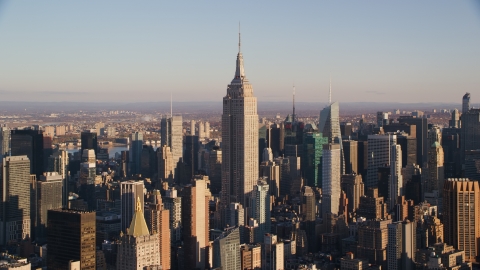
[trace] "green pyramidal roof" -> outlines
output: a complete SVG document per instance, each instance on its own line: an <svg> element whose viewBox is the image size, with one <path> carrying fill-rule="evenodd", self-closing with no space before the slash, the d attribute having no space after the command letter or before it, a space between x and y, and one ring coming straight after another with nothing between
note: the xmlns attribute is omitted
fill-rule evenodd
<svg viewBox="0 0 480 270"><path fill-rule="evenodd" d="M135 236L136 237L140 236L149 235L149 231L144 217L143 214L141 202L139 196L137 199L137 203L134 215L133 216L130 226L127 231L127 235Z"/></svg>

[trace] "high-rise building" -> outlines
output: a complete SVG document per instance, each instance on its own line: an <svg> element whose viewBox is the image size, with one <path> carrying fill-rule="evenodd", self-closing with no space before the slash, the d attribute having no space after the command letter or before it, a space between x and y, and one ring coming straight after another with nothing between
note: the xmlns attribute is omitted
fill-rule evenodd
<svg viewBox="0 0 480 270"><path fill-rule="evenodd" d="M339 102L333 102L327 106L320 112L319 125L319 130L324 137L328 138L328 142L333 143L337 137L341 139L340 125L339 120Z"/></svg>
<svg viewBox="0 0 480 270"><path fill-rule="evenodd" d="M129 160L129 175L133 175L142 173L141 172L141 156L143 141L143 133L136 132L131 134L130 139Z"/></svg>
<svg viewBox="0 0 480 270"><path fill-rule="evenodd" d="M199 121L198 124L198 135L200 139L201 137L202 141L205 136L204 123L203 121Z"/></svg>
<svg viewBox="0 0 480 270"><path fill-rule="evenodd" d="M208 174L210 181L210 185L211 193L214 194L219 194L221 190L222 182L222 169L221 171L222 165L222 151L219 147L215 147L210 151L209 155L208 166Z"/></svg>
<svg viewBox="0 0 480 270"><path fill-rule="evenodd" d="M132 220L132 218L135 212L137 198L140 198L142 207L144 204L144 185L143 181L136 181L131 180L125 181L120 183L121 203L121 231L126 232L126 230L129 226Z"/></svg>
<svg viewBox="0 0 480 270"><path fill-rule="evenodd" d="M31 207L30 188L30 159L26 156L12 156L3 158L2 175L0 189L1 202L0 209L0 244L4 245L10 241L21 241L31 236L31 222L30 211Z"/></svg>
<svg viewBox="0 0 480 270"><path fill-rule="evenodd" d="M334 144L331 143L324 145L323 149L322 174L323 174L322 181L322 191L323 195L322 200L322 214L338 214L339 210L340 196L341 191L340 182L341 181L340 168L341 150L339 144Z"/></svg>
<svg viewBox="0 0 480 270"><path fill-rule="evenodd" d="M360 259L366 259L369 263L373 264L380 265L382 269L387 269L387 255L388 233L388 224L391 224L392 220L390 219L385 219L383 220L377 220L365 221L358 224L358 233L357 256Z"/></svg>
<svg viewBox="0 0 480 270"><path fill-rule="evenodd" d="M205 138L210 138L210 124L207 120L204 124L204 128L205 126L204 130Z"/></svg>
<svg viewBox="0 0 480 270"><path fill-rule="evenodd" d="M86 131L82 132L81 133L81 153L83 153L85 149L92 149L95 151L95 155L96 155L98 151L97 134L96 132Z"/></svg>
<svg viewBox="0 0 480 270"><path fill-rule="evenodd" d="M284 243L279 241L277 236L269 233L266 233L264 236L263 248L262 265L262 269L271 270L284 269Z"/></svg>
<svg viewBox="0 0 480 270"><path fill-rule="evenodd" d="M254 245L245 244L240 247L241 257L241 269L261 269L261 246L260 244Z"/></svg>
<svg viewBox="0 0 480 270"><path fill-rule="evenodd" d="M449 127L454 128L460 128L460 114L458 110L458 109L455 108L455 109L451 111L451 120L449 120Z"/></svg>
<svg viewBox="0 0 480 270"><path fill-rule="evenodd" d="M11 130L11 156L17 156L26 155L30 161L30 173L35 174L38 179L43 173L44 169L44 154L43 135L42 131L36 130Z"/></svg>
<svg viewBox="0 0 480 270"><path fill-rule="evenodd" d="M160 265L165 269L171 269L171 255L170 212L169 210L164 208L162 201L161 195L159 190L155 190L149 195L149 199L146 205L145 210L145 218L149 231L153 234L157 234L159 246L158 253L160 256Z"/></svg>
<svg viewBox="0 0 480 270"><path fill-rule="evenodd" d="M245 225L245 210L241 204L239 203L231 203L228 208L227 211L227 223L228 227L237 227Z"/></svg>
<svg viewBox="0 0 480 270"><path fill-rule="evenodd" d="M79 269L85 269L92 270L96 269L96 216L95 212L88 212L69 209L55 209L48 211L48 225L47 236L48 248L47 265L48 269L61 270L70 269L69 266L72 261L79 261Z"/></svg>
<svg viewBox="0 0 480 270"><path fill-rule="evenodd" d="M357 211L357 216L361 217L365 217L367 219L373 219L371 220L380 219L384 219L388 217L387 210L388 212L387 206L385 202L383 197L379 197L377 188L368 188L365 196L360 197L359 207Z"/></svg>
<svg viewBox="0 0 480 270"><path fill-rule="evenodd" d="M63 181L63 186L62 197L63 199L62 206L67 207L68 196L69 192L69 174L68 169L69 161L68 152L65 150L59 150L48 158L48 163L47 172L56 172L62 177Z"/></svg>
<svg viewBox="0 0 480 270"><path fill-rule="evenodd" d="M461 161L463 165L465 161L465 152L471 150L476 150L480 149L480 109L471 109L461 115L461 141L460 139L461 146Z"/></svg>
<svg viewBox="0 0 480 270"><path fill-rule="evenodd" d="M174 167L173 156L169 146L163 145L165 146L162 146L157 149L158 169L158 178L162 181L166 181L170 183L173 183L174 177L174 171L175 173Z"/></svg>
<svg viewBox="0 0 480 270"><path fill-rule="evenodd" d="M480 222L480 190L479 182L466 179L450 179L445 180L443 192L443 217L445 242L454 246L454 248L465 251L465 260L474 262L479 254Z"/></svg>
<svg viewBox="0 0 480 270"><path fill-rule="evenodd" d="M445 178L453 178L461 176L462 167L463 163L461 159L462 158L461 151L461 145L460 141L461 135L461 128L455 128L452 127L448 128L442 128L442 140L441 145L443 149L444 153L444 162Z"/></svg>
<svg viewBox="0 0 480 270"><path fill-rule="evenodd" d="M368 135L368 159L367 178L365 182L365 187L368 188L373 187L377 187L378 183L378 168L390 165L390 153L392 144L396 144L397 136L395 135Z"/></svg>
<svg viewBox="0 0 480 270"><path fill-rule="evenodd" d="M3 156L9 156L10 152L10 130L6 127L0 127L0 158L3 158Z"/></svg>
<svg viewBox="0 0 480 270"><path fill-rule="evenodd" d="M399 196L403 195L403 185L404 183L402 173L402 153L401 146L397 144L392 144L390 148L391 148L390 153L390 177L388 193L388 205L391 210L396 203Z"/></svg>
<svg viewBox="0 0 480 270"><path fill-rule="evenodd" d="M93 211L96 210L95 184L96 170L96 160L95 153L93 149L85 149L82 154L82 162L80 165L80 170L79 177L78 181L80 185L79 190L79 194L82 199L87 202L89 211Z"/></svg>
<svg viewBox="0 0 480 270"><path fill-rule="evenodd" d="M280 194L280 166L273 161L266 161L261 163L260 168L260 177L265 177L270 185L269 190L270 195L274 196L274 198L278 198Z"/></svg>
<svg viewBox="0 0 480 270"><path fill-rule="evenodd" d="M223 99L222 128L222 184L221 201L225 209L232 202L238 202L247 207L248 197L251 193L259 175L258 130L257 100L253 93L253 88L249 81L245 75L243 56L240 50L240 40L239 42L239 51L237 55L235 76L228 86L226 95Z"/></svg>
<svg viewBox="0 0 480 270"><path fill-rule="evenodd" d="M398 120L400 124L404 123L416 126L415 132L415 136L417 141L417 161L416 163L422 167L426 164L428 160L427 156L429 147L427 137L428 129L427 118L416 118L412 116L401 116Z"/></svg>
<svg viewBox="0 0 480 270"><path fill-rule="evenodd" d="M260 179L254 187L252 193L250 205L251 213L251 217L257 221L259 225L258 229L255 232L255 242L261 242L264 234L270 232L271 222L270 218L271 214L270 209L270 204L269 185L265 179Z"/></svg>
<svg viewBox="0 0 480 270"><path fill-rule="evenodd" d="M437 141L430 146L428 158L429 158L427 171L428 173L425 188L425 192L433 192L433 190L441 191L443 189L444 175L444 154L443 149L439 142Z"/></svg>
<svg viewBox="0 0 480 270"><path fill-rule="evenodd" d="M224 232L217 238L213 241L213 268L230 269L241 269L240 248L240 238L239 227L228 229Z"/></svg>
<svg viewBox="0 0 480 270"><path fill-rule="evenodd" d="M171 243L173 246L181 242L182 212L182 198L177 196L177 190L173 188L169 188L171 189L166 190L166 195L163 199L164 203L164 208L169 210L170 216L169 220L170 220Z"/></svg>
<svg viewBox="0 0 480 270"><path fill-rule="evenodd" d="M31 224L34 226L35 234L35 241L41 244L46 243L47 239L47 216L48 210L57 209L62 208L62 188L63 180L62 176L55 172L48 172L40 177L40 181L36 181L36 193L35 212L36 210L35 221Z"/></svg>
<svg viewBox="0 0 480 270"><path fill-rule="evenodd" d="M126 233L121 233L120 238L120 242L117 247L117 258L116 269L120 270L149 269L145 267L156 267L156 269L160 269L160 262L161 254L159 257L159 241L157 233L151 234L150 233L145 220L142 209L144 208L139 197L136 200L136 205L134 214L130 225Z"/></svg>
<svg viewBox="0 0 480 270"><path fill-rule="evenodd" d="M302 164L301 168L305 179L305 184L312 187L322 187L323 180L322 179L322 162L323 145L328 144L329 138L322 135L322 133L304 133L303 144L303 155L301 159Z"/></svg>
<svg viewBox="0 0 480 270"><path fill-rule="evenodd" d="M348 140L342 140L345 162L345 174L351 174L355 173L359 174L360 173L358 169L358 141Z"/></svg>
<svg viewBox="0 0 480 270"><path fill-rule="evenodd" d="M364 194L364 186L361 175L353 174L347 174L341 176L341 189L345 192L348 199L348 212L356 212L359 206L360 199Z"/></svg>
<svg viewBox="0 0 480 270"><path fill-rule="evenodd" d="M417 249L416 244L416 223L407 221L401 221L388 224L388 233L387 256L387 261L388 269L396 270L400 269L411 270L416 269L414 262L415 257L415 253Z"/></svg>
<svg viewBox="0 0 480 270"><path fill-rule="evenodd" d="M177 164L182 157L183 151L183 123L181 114L178 116L171 116L170 118L164 117L161 120L161 144L162 146L166 145L169 146L172 152L174 168L176 168Z"/></svg>
<svg viewBox="0 0 480 270"><path fill-rule="evenodd" d="M470 93L467 92L463 97L462 100L462 114L464 114L468 112L470 108Z"/></svg>
<svg viewBox="0 0 480 270"><path fill-rule="evenodd" d="M204 176L195 176L191 184L185 185L182 191L182 226L184 254L184 269L205 269L207 266L207 246L209 242L209 207L208 203L211 195L207 187L208 177Z"/></svg>
<svg viewBox="0 0 480 270"><path fill-rule="evenodd" d="M183 160L184 162L189 168L191 172L191 175L195 175L199 168L198 166L200 145L199 140L199 136L196 136L189 135L185 136L185 151L183 156Z"/></svg>
<svg viewBox="0 0 480 270"><path fill-rule="evenodd" d="M195 120L192 119L191 121L190 134L191 135L193 136L196 135L195 128L195 124L196 124Z"/></svg>

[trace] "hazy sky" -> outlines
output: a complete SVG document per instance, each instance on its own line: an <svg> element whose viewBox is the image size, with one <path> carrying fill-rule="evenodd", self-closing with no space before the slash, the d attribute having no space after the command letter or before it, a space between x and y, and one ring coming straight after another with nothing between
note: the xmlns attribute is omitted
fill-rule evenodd
<svg viewBox="0 0 480 270"><path fill-rule="evenodd" d="M246 74L253 85L255 94L260 101L291 101L292 83L296 85L297 101L324 101L328 98L329 76L333 79L333 99L342 102L365 101L432 102L460 102L464 92L472 92L472 102L480 103L480 4L475 1L291 1L22 1L0 1L0 100L55 101L169 101L171 91L175 101L221 101L234 74L238 40L238 22L241 21L242 43Z"/></svg>

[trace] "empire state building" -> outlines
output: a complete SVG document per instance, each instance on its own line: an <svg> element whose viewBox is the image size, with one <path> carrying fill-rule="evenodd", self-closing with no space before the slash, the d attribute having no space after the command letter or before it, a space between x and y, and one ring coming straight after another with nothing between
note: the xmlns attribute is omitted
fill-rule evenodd
<svg viewBox="0 0 480 270"><path fill-rule="evenodd" d="M232 202L238 202L247 207L248 198L257 182L259 174L258 154L258 126L257 99L253 94L253 88L249 81L245 76L243 56L240 49L240 34L239 36L239 51L237 55L235 76L228 86L226 95L223 99L222 130L222 183L221 200L224 207L226 207Z"/></svg>

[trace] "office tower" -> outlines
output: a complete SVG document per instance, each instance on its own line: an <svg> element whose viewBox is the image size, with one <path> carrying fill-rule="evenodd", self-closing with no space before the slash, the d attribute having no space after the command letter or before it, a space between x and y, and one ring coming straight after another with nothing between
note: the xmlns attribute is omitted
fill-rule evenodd
<svg viewBox="0 0 480 270"><path fill-rule="evenodd" d="M460 139L461 147L461 161L464 165L465 157L465 152L471 150L476 150L480 149L480 109L470 109L470 110L462 114L461 119L461 141ZM12 146L13 148L13 141Z"/></svg>
<svg viewBox="0 0 480 270"><path fill-rule="evenodd" d="M208 174L210 181L210 185L211 193L214 194L219 194L221 190L222 180L221 176L222 174L222 150L218 147L213 147L209 154L208 167Z"/></svg>
<svg viewBox="0 0 480 270"><path fill-rule="evenodd" d="M479 182L466 179L454 179L450 178L445 181L443 192L443 217L445 242L452 245L457 249L464 250L466 260L474 262L479 254L478 240L480 236L480 203Z"/></svg>
<svg viewBox="0 0 480 270"><path fill-rule="evenodd" d="M250 205L251 213L251 217L257 221L259 225L259 227L255 234L255 242L261 242L264 234L270 232L271 222L270 218L271 214L270 209L270 204L269 185L265 179L260 179L254 187L252 193Z"/></svg>
<svg viewBox="0 0 480 270"><path fill-rule="evenodd" d="M356 212L359 207L361 197L364 196L364 184L361 175L353 174L347 174L341 176L341 189L345 192L348 199L348 211L351 213Z"/></svg>
<svg viewBox="0 0 480 270"><path fill-rule="evenodd" d="M54 209L48 211L48 225L47 236L48 248L47 265L48 269L57 270L61 270L70 269L69 265L71 261L79 261L80 265L79 269L87 269L92 270L96 269L96 216L95 212L88 212L69 209Z"/></svg>
<svg viewBox="0 0 480 270"><path fill-rule="evenodd" d="M9 156L10 152L10 130L6 127L0 127L0 158L3 158L3 156Z"/></svg>
<svg viewBox="0 0 480 270"><path fill-rule="evenodd" d="M0 244L4 245L10 241L21 241L31 236L30 197L30 161L27 156L12 156L3 158L3 165L1 183L0 187L1 205L0 209L1 213L0 218Z"/></svg>
<svg viewBox="0 0 480 270"><path fill-rule="evenodd" d="M95 132L87 131L83 131L85 132L81 132L81 153L83 153L85 149L92 149L96 152L94 153L97 154L98 148L97 137L97 133Z"/></svg>
<svg viewBox="0 0 480 270"><path fill-rule="evenodd" d="M239 227L228 229L222 233L219 237L214 240L213 245L213 268L228 269L241 269L240 248L240 238Z"/></svg>
<svg viewBox="0 0 480 270"><path fill-rule="evenodd" d="M160 261L161 255L158 254L159 249L159 242L157 233L150 234L142 211L143 205L139 197L137 197L135 211L130 225L126 233L121 233L120 237L120 241L117 247L117 260L116 269L121 270L146 269L146 267L160 267Z"/></svg>
<svg viewBox="0 0 480 270"><path fill-rule="evenodd" d="M47 216L48 210L57 209L62 208L62 188L63 180L62 176L55 172L48 172L43 174L40 178L40 180L36 182L36 198L31 198L37 201L33 204L37 207L31 210L36 211L35 219L33 224L35 232L35 241L41 244L46 243L47 239Z"/></svg>
<svg viewBox="0 0 480 270"><path fill-rule="evenodd" d="M78 181L80 185L79 190L79 194L82 199L88 204L88 210L92 211L96 210L95 184L96 170L96 165L95 161L96 161L95 153L93 149L84 149L82 156L83 161L80 165L80 169Z"/></svg>
<svg viewBox="0 0 480 270"><path fill-rule="evenodd" d="M427 144L428 142L429 147L436 142L441 143L442 139L442 135L441 128L438 126L435 125L428 129L428 138Z"/></svg>
<svg viewBox="0 0 480 270"><path fill-rule="evenodd" d="M130 139L129 160L129 175L133 175L140 174L141 172L141 154L143 142L143 133L135 132L130 135Z"/></svg>
<svg viewBox="0 0 480 270"><path fill-rule="evenodd" d="M301 160L302 164L301 168L305 179L305 184L312 187L322 187L322 167L321 160L322 162L323 145L328 143L329 138L322 135L322 133L305 133L303 141L303 155Z"/></svg>
<svg viewBox="0 0 480 270"><path fill-rule="evenodd" d="M123 151L121 151L121 155L120 168L121 166L120 172L120 176L124 178L127 177L128 173L128 167L130 162L129 161L129 151L127 150Z"/></svg>
<svg viewBox="0 0 480 270"><path fill-rule="evenodd" d="M172 152L174 162L173 163L175 168L182 157L183 147L183 126L182 115L178 116L172 116L169 118L165 117L161 119L161 144L162 146L166 145L169 146Z"/></svg>
<svg viewBox="0 0 480 270"><path fill-rule="evenodd" d="M400 124L404 123L416 126L415 135L417 142L417 160L416 164L419 164L422 168L426 164L428 160L427 158L427 154L429 146L427 140L428 125L427 124L427 118L415 118L412 116L401 116L398 120Z"/></svg>
<svg viewBox="0 0 480 270"><path fill-rule="evenodd" d="M169 147L165 145L158 148L157 148L158 170L158 177L160 181L166 181L170 183L173 183L174 177L174 165L172 151L171 153L170 147Z"/></svg>
<svg viewBox="0 0 480 270"><path fill-rule="evenodd" d="M47 171L52 172L57 172L61 176L63 180L62 189L62 206L66 208L68 203L69 185L69 176L68 169L69 161L68 152L64 150L59 150L49 157L48 162L48 166Z"/></svg>
<svg viewBox="0 0 480 270"><path fill-rule="evenodd" d="M383 127L384 125L388 125L388 113L381 112L377 112L377 127Z"/></svg>
<svg viewBox="0 0 480 270"><path fill-rule="evenodd" d="M257 100L253 93L253 88L249 81L245 75L243 56L240 50L240 40L239 43L239 51L237 56L235 76L228 86L226 95L223 99L222 128L222 189L221 200L224 208L232 202L239 202L246 207L250 207L246 203L251 192L258 178L258 171L259 167L258 160L258 125Z"/></svg>
<svg viewBox="0 0 480 270"><path fill-rule="evenodd" d="M143 145L140 154L140 173L142 177L148 178L152 178L158 171L158 164L157 155L155 151L151 145Z"/></svg>
<svg viewBox="0 0 480 270"><path fill-rule="evenodd" d="M342 137L349 138L352 134L353 131L352 124L348 122L343 122L341 123L340 124L340 129Z"/></svg>
<svg viewBox="0 0 480 270"><path fill-rule="evenodd" d="M388 269L395 270L403 269L407 270L411 270L416 269L414 263L415 253L417 249L416 246L416 229L415 222L403 221L388 224L388 233L387 256L387 261Z"/></svg>
<svg viewBox="0 0 480 270"><path fill-rule="evenodd" d="M228 227L237 227L245 225L245 210L241 204L237 203L231 203L228 208L227 211L227 223Z"/></svg>
<svg viewBox="0 0 480 270"><path fill-rule="evenodd" d="M469 150L465 152L465 158L464 175L466 178L475 179L475 180L480 179L480 149L478 150Z"/></svg>
<svg viewBox="0 0 480 270"><path fill-rule="evenodd" d="M396 143L397 135L368 135L368 160L367 177L365 183L365 188L376 187L378 183L378 168L385 166L390 164L390 155L391 145Z"/></svg>
<svg viewBox="0 0 480 270"><path fill-rule="evenodd" d="M301 212L303 219L305 236L309 239L317 239L316 232L316 228L315 230L316 225L317 201L314 191L312 187L305 186L303 187ZM317 241L309 241L305 244L311 252L317 251Z"/></svg>
<svg viewBox="0 0 480 270"><path fill-rule="evenodd" d="M360 197L359 207L357 211L357 216L361 217L365 217L367 219L384 219L388 217L387 211L388 209L383 197L378 197L378 188L369 188L364 196Z"/></svg>
<svg viewBox="0 0 480 270"><path fill-rule="evenodd" d="M262 269L271 270L284 269L284 243L278 241L277 236L269 233L264 235L263 249L263 253L262 260L263 258Z"/></svg>
<svg viewBox="0 0 480 270"><path fill-rule="evenodd" d="M264 177L268 182L270 186L269 189L269 194L277 198L280 196L280 166L273 161L267 161L262 163L260 167L260 177Z"/></svg>
<svg viewBox="0 0 480 270"><path fill-rule="evenodd" d="M400 145L402 153L402 167L406 168L405 167L410 164L416 164L417 159L416 150L416 142L417 144L416 138L408 135L409 134L404 133L400 133L396 132L397 138L397 144Z"/></svg>
<svg viewBox="0 0 480 270"><path fill-rule="evenodd" d="M283 123L277 124L273 123L275 124L267 124L268 126L266 130L266 145L265 147L269 146L272 150L272 153L274 157L276 157L281 156L284 152L284 148L286 144L290 144L290 142L286 136L286 132Z"/></svg>
<svg viewBox="0 0 480 270"><path fill-rule="evenodd" d="M323 136L327 138L329 143L335 142L335 138L341 138L340 126L339 119L339 104L340 103L336 102L331 103L320 112L319 125L318 127Z"/></svg>
<svg viewBox="0 0 480 270"><path fill-rule="evenodd" d="M165 269L171 269L171 250L170 217L170 211L164 208L162 201L161 195L159 190L153 190L153 192L149 195L149 199L146 205L145 212L145 219L149 230L152 234L156 234L158 238L159 248L157 251L160 256L160 265Z"/></svg>
<svg viewBox="0 0 480 270"><path fill-rule="evenodd" d="M185 151L183 156L183 160L186 165L190 168L191 174L191 175L195 175L199 168L198 166L199 162L198 163L199 159L198 156L200 148L199 136L196 136L188 135L186 136L185 137Z"/></svg>
<svg viewBox="0 0 480 270"><path fill-rule="evenodd" d="M470 109L470 93L467 92L463 97L462 100L462 114L463 114L467 113Z"/></svg>
<svg viewBox="0 0 480 270"><path fill-rule="evenodd" d="M432 192L435 190L441 191L443 187L444 177L444 154L443 149L439 142L434 142L430 147L429 151L428 160L429 158L427 171L428 173L425 188L425 192Z"/></svg>
<svg viewBox="0 0 480 270"><path fill-rule="evenodd" d="M170 222L171 240L172 246L175 245L181 241L181 236L182 214L182 198L177 196L177 191L175 188L171 188L166 191L166 195L163 199L164 203L164 208L169 210L170 216L169 218Z"/></svg>
<svg viewBox="0 0 480 270"><path fill-rule="evenodd" d="M204 124L205 128L204 127L205 138L210 138L210 124L207 120Z"/></svg>
<svg viewBox="0 0 480 270"><path fill-rule="evenodd" d="M144 185L143 181L136 181L131 180L125 181L120 183L121 205L121 231L126 233L126 230L130 224L132 220L134 213L136 205L136 199L140 198L142 207L144 204Z"/></svg>
<svg viewBox="0 0 480 270"><path fill-rule="evenodd" d="M348 140L342 140L344 154L345 162L345 174L360 173L358 169L358 141Z"/></svg>
<svg viewBox="0 0 480 270"><path fill-rule="evenodd" d="M386 219L382 220L377 220L365 221L358 224L358 235L357 254L357 258L362 259L366 259L369 263L373 264L380 265L382 269L387 269L387 254L388 232L388 224L391 224L392 220L390 219Z"/></svg>
<svg viewBox="0 0 480 270"><path fill-rule="evenodd" d="M340 184L340 162L341 152L339 144L334 144L331 143L324 145L323 149L322 174L322 192L323 196L322 203L322 214L338 214L339 209L340 195L341 191Z"/></svg>
<svg viewBox="0 0 480 270"><path fill-rule="evenodd" d="M398 197L403 195L403 187L402 164L402 151L400 145L396 144L392 144L390 148L391 148L390 153L390 177L388 193L389 204L389 208L392 209L396 203Z"/></svg>
<svg viewBox="0 0 480 270"><path fill-rule="evenodd" d="M209 211L209 207L208 202L211 195L207 187L208 177L204 176L195 176L191 183L183 187L182 194L182 226L184 254L184 259L185 269L205 269L207 266L207 246L209 242L209 219L208 215Z"/></svg>
<svg viewBox="0 0 480 270"><path fill-rule="evenodd" d="M241 269L261 269L261 253L262 255L261 249L262 249L260 244L254 245L245 244L240 246L241 260Z"/></svg>
<svg viewBox="0 0 480 270"><path fill-rule="evenodd" d="M195 128L195 124L196 124L195 120L192 119L190 125L190 135L194 136L195 134L196 136Z"/></svg>
<svg viewBox="0 0 480 270"><path fill-rule="evenodd" d="M368 136L367 136L364 141L358 141L358 174L361 174L364 181L365 182L367 178L368 158Z"/></svg>
<svg viewBox="0 0 480 270"><path fill-rule="evenodd" d="M461 174L462 166L463 162L461 160L461 145L460 141L461 135L461 128L442 128L442 140L441 145L443 149L444 153L444 162L445 178L452 178L459 177Z"/></svg>
<svg viewBox="0 0 480 270"><path fill-rule="evenodd" d="M30 161L30 173L34 174L38 177L43 174L44 168L44 156L43 135L42 131L36 130L11 130L11 156L17 156L26 155Z"/></svg>
<svg viewBox="0 0 480 270"><path fill-rule="evenodd" d="M203 140L205 136L205 132L204 127L205 127L203 121L199 121L198 124L198 134L199 138L201 138Z"/></svg>
<svg viewBox="0 0 480 270"><path fill-rule="evenodd" d="M449 127L452 128L460 128L460 114L458 110L458 109L455 108L455 109L451 111L451 120L449 120Z"/></svg>

